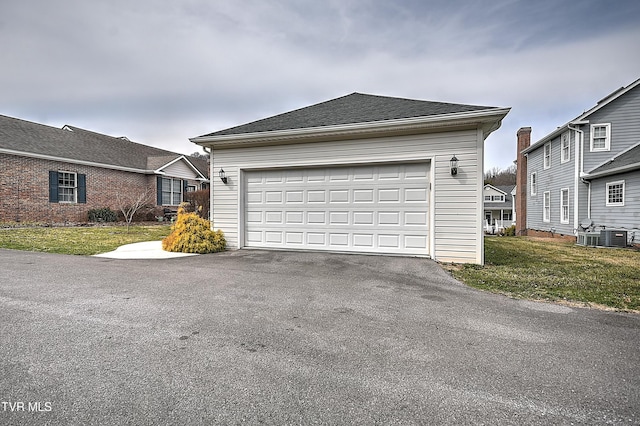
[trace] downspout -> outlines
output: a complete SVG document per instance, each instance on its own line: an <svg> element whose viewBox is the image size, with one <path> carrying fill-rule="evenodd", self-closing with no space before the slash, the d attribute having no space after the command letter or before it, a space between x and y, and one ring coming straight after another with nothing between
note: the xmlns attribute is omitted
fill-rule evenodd
<svg viewBox="0 0 640 426"><path fill-rule="evenodd" d="M576 127L572 127L572 125L579 125L584 123L582 122L575 122L570 124L569 122L568 129L575 132L575 165L574 188L574 225L573 223L574 234L576 234L579 229L580 218L579 217L579 185L583 172L584 132ZM588 209L589 211L588 216L590 219L590 198L588 201ZM589 199L590 197L590 185L589 187Z"/></svg>
<svg viewBox="0 0 640 426"><path fill-rule="evenodd" d="M213 149L209 149L203 146L204 151L209 154L209 171L210 189L209 218L211 230L214 230L213 216L214 208L213 198L214 180L213 178L214 174L213 153Z"/></svg>

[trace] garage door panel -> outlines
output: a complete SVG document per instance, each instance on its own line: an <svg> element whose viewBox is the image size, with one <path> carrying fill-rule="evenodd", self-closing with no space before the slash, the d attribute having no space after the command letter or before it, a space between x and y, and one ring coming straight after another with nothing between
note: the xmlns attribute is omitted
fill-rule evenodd
<svg viewBox="0 0 640 426"><path fill-rule="evenodd" d="M285 170L273 170L245 173L246 192L244 206L245 228L245 246L256 247L292 248L428 255L428 187L429 163L405 165L384 165Z"/></svg>

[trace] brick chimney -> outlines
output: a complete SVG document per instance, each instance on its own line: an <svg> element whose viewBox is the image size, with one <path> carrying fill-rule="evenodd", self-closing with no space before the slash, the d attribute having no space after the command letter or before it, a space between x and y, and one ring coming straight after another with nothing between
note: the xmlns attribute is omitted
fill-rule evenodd
<svg viewBox="0 0 640 426"><path fill-rule="evenodd" d="M530 146L531 127L522 127L517 132L517 159L516 164L517 168L516 175L516 223L516 235L520 236L526 235L527 223L526 225L527 209L527 157L521 152Z"/></svg>

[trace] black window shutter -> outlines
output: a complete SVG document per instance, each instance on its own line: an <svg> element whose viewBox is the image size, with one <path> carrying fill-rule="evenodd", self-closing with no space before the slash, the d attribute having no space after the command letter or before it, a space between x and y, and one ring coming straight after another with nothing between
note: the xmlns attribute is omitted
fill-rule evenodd
<svg viewBox="0 0 640 426"><path fill-rule="evenodd" d="M80 203L86 203L86 175L84 174L77 174L78 183L78 187L77 202Z"/></svg>
<svg viewBox="0 0 640 426"><path fill-rule="evenodd" d="M157 176L157 205L162 205L162 178L161 176Z"/></svg>
<svg viewBox="0 0 640 426"><path fill-rule="evenodd" d="M182 201L186 201L186 197L188 185L188 180L184 180L182 181L183 183L182 200Z"/></svg>
<svg viewBox="0 0 640 426"><path fill-rule="evenodd" d="M56 171L49 171L49 202L56 203L58 202L58 172Z"/></svg>

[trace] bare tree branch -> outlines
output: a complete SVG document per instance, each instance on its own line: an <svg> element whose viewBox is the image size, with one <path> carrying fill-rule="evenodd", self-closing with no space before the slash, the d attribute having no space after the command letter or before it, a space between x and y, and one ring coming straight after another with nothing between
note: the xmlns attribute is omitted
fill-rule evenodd
<svg viewBox="0 0 640 426"><path fill-rule="evenodd" d="M127 224L127 231L128 233L132 220L136 213L142 209L150 206L152 198L152 192L150 188L147 188L144 192L133 194L126 194L116 193L116 201L119 208L122 213Z"/></svg>

